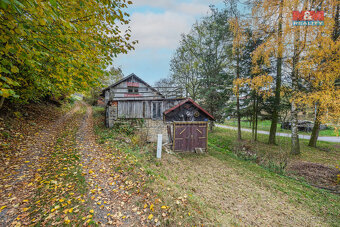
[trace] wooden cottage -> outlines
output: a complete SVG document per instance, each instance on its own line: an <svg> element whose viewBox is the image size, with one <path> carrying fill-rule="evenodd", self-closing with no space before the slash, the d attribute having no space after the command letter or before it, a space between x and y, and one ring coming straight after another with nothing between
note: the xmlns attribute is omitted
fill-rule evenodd
<svg viewBox="0 0 340 227"><path fill-rule="evenodd" d="M105 97L106 111L106 126L111 128L118 119L144 119L144 123L147 135L149 141L155 141L157 137L157 134L162 134L165 142L167 138L167 130L166 126L163 122L163 112L179 103L184 98L168 98L140 78L134 74L130 74L130 75L122 79L103 90L101 95Z"/></svg>
<svg viewBox="0 0 340 227"><path fill-rule="evenodd" d="M164 112L164 120L168 125L168 133L172 143L172 147L174 151L198 151L202 152L207 149L208 129L208 121L216 119L194 101L190 99L187 99L169 109Z"/></svg>
<svg viewBox="0 0 340 227"><path fill-rule="evenodd" d="M104 97L106 108L106 126L110 128L114 126L115 122L124 119L143 119L144 125L142 129L145 133L148 141L155 142L157 139L157 134L163 134L163 142L173 143L173 147L174 151L194 151L198 149L205 150L207 146L208 120L215 120L211 115L191 99L186 99L173 97L169 98L162 94L156 89L148 84L133 73L108 87L103 90L102 95Z"/></svg>

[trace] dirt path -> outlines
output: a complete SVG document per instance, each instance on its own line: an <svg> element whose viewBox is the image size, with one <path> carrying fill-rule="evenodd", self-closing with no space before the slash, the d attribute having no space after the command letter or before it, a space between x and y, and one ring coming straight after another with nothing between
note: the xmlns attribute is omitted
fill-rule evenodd
<svg viewBox="0 0 340 227"><path fill-rule="evenodd" d="M134 195L125 190L130 182L128 181L124 182L120 173L116 171L115 159L119 159L121 157L115 155L113 150L109 150L97 144L93 132L93 128L92 109L88 105L87 110L77 135L77 142L79 150L82 152L82 162L89 188L87 196L90 201L92 201L90 205L93 211L94 221L101 225L112 225L135 226L142 226L145 220L142 216L137 214L138 210L134 203Z"/></svg>
<svg viewBox="0 0 340 227"><path fill-rule="evenodd" d="M43 130L30 136L28 139L17 145L17 151L14 158L5 163L5 166L1 167L0 170L4 175L0 178L0 207L3 208L0 214L0 226L9 226L12 222L12 226L16 224L16 220L20 220L28 215L25 209L26 205L34 195L33 183L34 183L36 174L40 171L40 164L46 153L56 142L56 138L62 131L65 125L72 115L80 109L79 104L76 104L73 109L49 125Z"/></svg>
<svg viewBox="0 0 340 227"><path fill-rule="evenodd" d="M0 169L3 174L0 178L0 226L52 225L73 224L79 225L98 224L102 226L108 225L121 226L145 226L148 222L147 213L136 206L136 202L143 203L144 198L137 189L142 186L136 181L131 180L131 173L125 169L129 162L134 163L125 154L120 152L119 149L97 144L93 132L92 108L82 102L78 102L69 112L50 124L44 129L18 144L17 157L10 160Z"/></svg>

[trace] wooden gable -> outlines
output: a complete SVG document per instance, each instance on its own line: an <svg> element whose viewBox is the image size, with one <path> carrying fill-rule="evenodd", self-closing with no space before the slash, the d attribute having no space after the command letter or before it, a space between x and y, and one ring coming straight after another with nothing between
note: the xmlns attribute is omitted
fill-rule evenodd
<svg viewBox="0 0 340 227"><path fill-rule="evenodd" d="M169 122L180 121L202 121L215 120L213 116L211 115L205 110L191 99L187 99L167 110L163 113L165 121Z"/></svg>
<svg viewBox="0 0 340 227"><path fill-rule="evenodd" d="M147 100L162 99L165 97L161 93L134 74L130 74L130 75L124 78L108 87L104 89L102 95L105 96L106 103L109 101L132 100Z"/></svg>

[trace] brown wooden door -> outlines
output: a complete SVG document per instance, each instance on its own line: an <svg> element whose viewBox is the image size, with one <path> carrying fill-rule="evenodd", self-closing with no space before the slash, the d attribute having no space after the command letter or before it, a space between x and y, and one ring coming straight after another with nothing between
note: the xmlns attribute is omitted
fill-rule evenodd
<svg viewBox="0 0 340 227"><path fill-rule="evenodd" d="M193 149L198 148L206 148L207 144L207 124L194 124L192 125L191 126L191 131L193 139L192 141L192 145Z"/></svg>
<svg viewBox="0 0 340 227"><path fill-rule="evenodd" d="M174 151L194 151L196 147L197 148L204 148L204 150L207 146L207 122L175 122L174 125L174 136L173 147Z"/></svg>
<svg viewBox="0 0 340 227"><path fill-rule="evenodd" d="M190 134L189 131L190 130L187 126L189 125L183 124L175 124L174 127L174 150L177 151L184 151L188 150L188 146L189 140L188 135Z"/></svg>

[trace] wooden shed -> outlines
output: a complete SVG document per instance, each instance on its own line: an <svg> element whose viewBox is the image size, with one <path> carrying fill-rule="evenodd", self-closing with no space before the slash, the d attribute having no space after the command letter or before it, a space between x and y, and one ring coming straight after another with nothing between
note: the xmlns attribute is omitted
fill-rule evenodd
<svg viewBox="0 0 340 227"><path fill-rule="evenodd" d="M174 151L181 151L179 152L188 151L204 151L207 149L208 129L208 124L209 120L215 120L213 116L191 99L186 99L173 107L167 110L163 113L165 122L171 125L168 131L169 137L172 138L172 146Z"/></svg>

